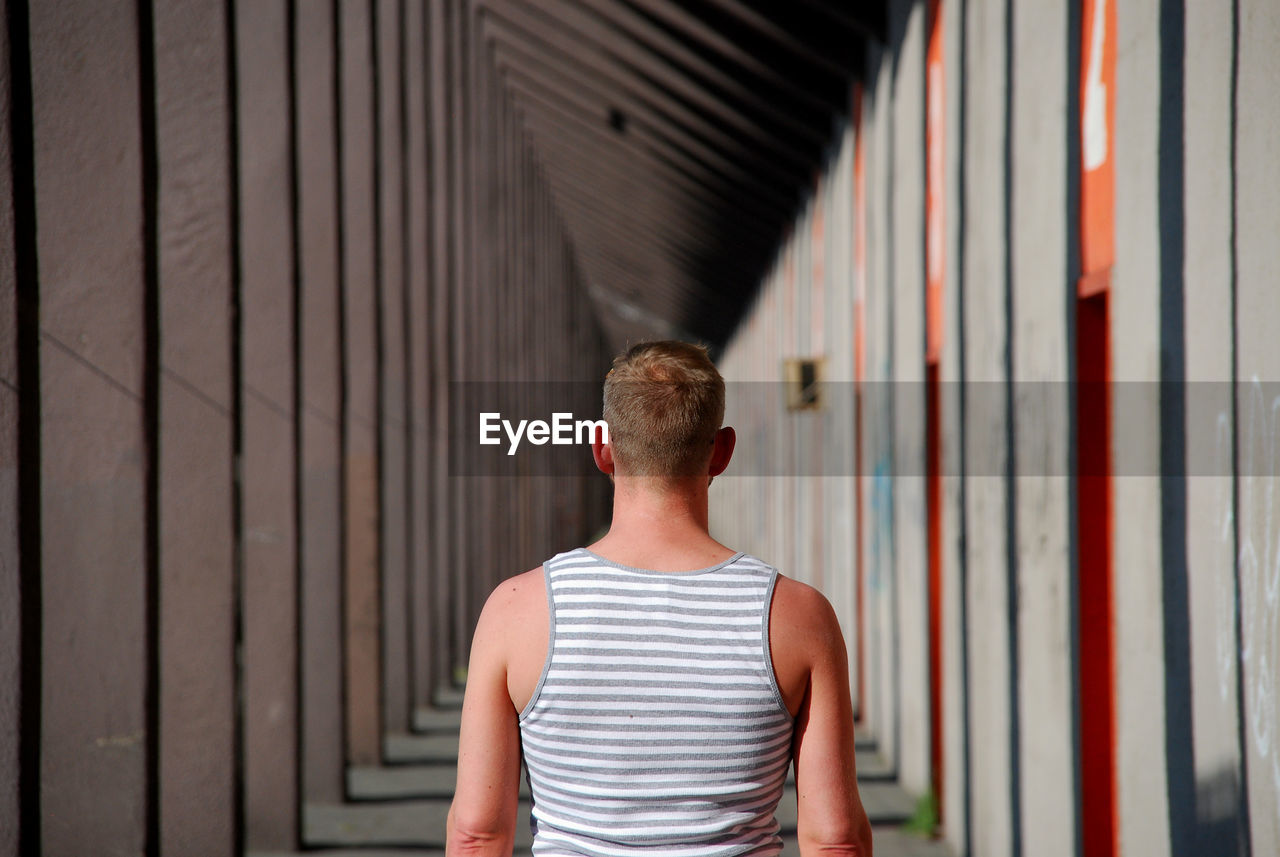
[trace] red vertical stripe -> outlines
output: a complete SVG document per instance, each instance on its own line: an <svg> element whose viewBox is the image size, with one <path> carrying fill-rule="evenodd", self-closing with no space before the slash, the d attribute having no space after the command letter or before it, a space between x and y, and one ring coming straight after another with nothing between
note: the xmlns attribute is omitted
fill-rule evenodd
<svg viewBox="0 0 1280 857"><path fill-rule="evenodd" d="M1109 292L1105 288L1077 301L1077 403L1079 564L1078 575L1079 629L1081 793L1083 830L1084 857L1111 857L1117 852L1116 841L1112 537L1113 528L1109 332Z"/></svg>
<svg viewBox="0 0 1280 857"><path fill-rule="evenodd" d="M943 298L945 263L945 80L943 58L942 0L929 0L929 31L926 61L926 243L926 394L927 416L926 460L926 491L928 526L928 587L929 635L928 639L930 715L931 781L940 819L944 817L943 769L944 765L942 636L943 631L942 608L943 599L940 363L943 340Z"/></svg>
<svg viewBox="0 0 1280 857"><path fill-rule="evenodd" d="M1115 681L1113 610L1113 553L1112 437L1109 294L1115 251L1114 228L1115 187L1114 148L1116 13L1114 0L1084 0L1080 76L1081 180L1080 200L1081 278L1076 285L1077 475L1079 567L1077 571L1080 719L1082 850L1084 857L1113 857L1117 852Z"/></svg>

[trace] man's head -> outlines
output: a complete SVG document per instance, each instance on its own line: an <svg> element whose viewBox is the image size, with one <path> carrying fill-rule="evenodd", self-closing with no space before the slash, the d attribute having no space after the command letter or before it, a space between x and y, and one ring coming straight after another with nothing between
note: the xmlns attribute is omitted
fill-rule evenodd
<svg viewBox="0 0 1280 857"><path fill-rule="evenodd" d="M723 380L704 347L678 341L658 341L638 344L614 359L612 368L605 380L603 416L609 427L609 445L613 464L622 474L669 477L706 475L724 413L725 389Z"/></svg>

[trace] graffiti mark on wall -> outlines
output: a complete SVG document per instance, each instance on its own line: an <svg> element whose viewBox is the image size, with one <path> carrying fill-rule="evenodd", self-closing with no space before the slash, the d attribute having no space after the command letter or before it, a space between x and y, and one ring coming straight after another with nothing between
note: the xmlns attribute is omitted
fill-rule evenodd
<svg viewBox="0 0 1280 857"><path fill-rule="evenodd" d="M1264 775L1269 772L1273 781L1276 817L1280 820L1280 749L1277 745L1277 672L1280 668L1280 510L1277 506L1277 488L1280 481L1280 395L1268 402L1261 383L1255 375L1241 397L1240 407L1243 430L1240 435L1239 514L1238 594L1230 567L1221 559L1216 580L1217 657L1220 694L1225 701L1234 691L1236 680L1236 621L1240 623L1239 660L1243 670L1247 752L1255 754L1249 765ZM1217 527L1221 557L1230 557L1234 522L1230 479L1219 479ZM1218 472L1230 473L1231 426L1228 414L1221 413L1217 423Z"/></svg>
<svg viewBox="0 0 1280 857"><path fill-rule="evenodd" d="M1241 542L1239 560L1241 636L1249 731L1264 772L1269 770L1274 780L1277 818L1280 818L1280 748L1276 748L1277 706L1277 672L1280 668L1280 515L1275 491L1280 480L1280 395L1267 403L1261 382L1254 376L1244 401L1245 425L1244 445L1241 450L1240 515Z"/></svg>

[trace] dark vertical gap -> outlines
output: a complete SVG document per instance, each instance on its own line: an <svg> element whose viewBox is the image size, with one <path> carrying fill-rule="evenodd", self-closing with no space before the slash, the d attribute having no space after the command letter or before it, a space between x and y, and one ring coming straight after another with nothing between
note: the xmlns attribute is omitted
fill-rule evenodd
<svg viewBox="0 0 1280 857"><path fill-rule="evenodd" d="M386 360L384 339L383 304L385 299L384 280L384 257L382 241L382 141L381 90L378 0L367 0L369 9L371 129L373 203L372 210L374 269L374 287L375 389L376 412L373 416L375 431L375 471L379 480L374 501L377 508L377 552L375 598L379 613L379 632L374 636L377 649L376 721L379 734L385 727L386 671L385 618L386 605L385 596L386 551L383 547L386 514L383 505L383 486L386 481L386 460L383 425L386 420L385 405L386 386L384 372ZM385 742L379 741L379 758L384 756Z"/></svg>
<svg viewBox="0 0 1280 857"><path fill-rule="evenodd" d="M1238 816L1239 820L1238 839L1240 857L1250 857L1252 851L1250 807L1248 797L1248 746L1247 739L1244 643L1242 621L1239 608L1241 589L1240 576L1240 493L1239 489L1240 457L1238 426L1240 413L1239 390L1239 322L1238 269L1239 245L1237 192L1239 180L1238 163L1239 76L1240 72L1240 0L1232 0L1232 35L1231 50L1229 154L1230 166L1230 290L1232 424L1232 511L1234 584L1236 596L1236 706L1239 759Z"/></svg>
<svg viewBox="0 0 1280 857"><path fill-rule="evenodd" d="M294 681L292 698L295 721L294 740L294 775L293 840L296 845L303 842L302 808L304 803L305 715L302 704L304 665L304 603L303 570L305 518L303 502L305 463L303 452L303 428L304 399L303 386L301 246L299 222L300 214L300 192L297 119L298 111L297 30L296 0L285 0L286 28L288 171L291 311L291 337L293 373L292 396L294 552Z"/></svg>
<svg viewBox="0 0 1280 857"><path fill-rule="evenodd" d="M145 580L146 666L145 715L146 746L145 827L145 852L148 857L158 857L160 850L160 727L160 583L160 375L161 371L159 275L158 172L154 30L152 0L138 0L136 7L139 68L139 104L144 302L144 428L147 440Z"/></svg>
<svg viewBox="0 0 1280 857"><path fill-rule="evenodd" d="M1158 215L1160 242L1160 408L1161 541L1165 672L1165 736L1167 807L1172 857L1195 857L1210 845L1199 840L1195 768L1187 542L1185 295L1184 118L1185 0L1162 0L1160 11L1160 86L1158 148Z"/></svg>
<svg viewBox="0 0 1280 857"><path fill-rule="evenodd" d="M958 398L959 452L959 549L958 554L959 628L962 708L961 761L964 777L961 813L964 825L961 855L968 857L972 854L972 794L970 671L969 660L967 479L968 475L967 424L967 367L965 314L966 308L967 216L967 118L968 114L967 83L967 36L968 0L958 0L959 39L958 126L956 137L958 166L956 211L957 237L956 242L957 340L959 360Z"/></svg>
<svg viewBox="0 0 1280 857"><path fill-rule="evenodd" d="M42 852L41 793L43 615L42 550L40 343L40 307L35 182L33 106L28 0L8 0L6 10L9 44L9 128L13 203L14 265L17 313L16 328L18 399L18 534L20 610L20 657L18 783L20 806L19 852L26 857L36 857Z"/></svg>
<svg viewBox="0 0 1280 857"><path fill-rule="evenodd" d="M403 607L405 618L403 639L406 655L405 681L406 687L404 721L410 732L414 729L417 660L414 644L415 611L414 606L417 589L414 578L417 565L414 533L419 525L414 490L419 455L414 438L414 357L412 331L412 296L414 285L411 276L413 238L410 231L411 221L409 123L407 92L407 51L406 0L398 0L397 46L398 90L396 94L400 136L398 142L401 166L400 200L401 272L401 323L403 371L402 387L404 422L403 429L406 472L404 503L405 536L404 547L405 597Z"/></svg>
<svg viewBox="0 0 1280 857"><path fill-rule="evenodd" d="M337 304L336 312L338 379L339 398L337 416L339 447L337 482L339 515L338 526L339 561L338 582L338 665L340 694L341 792L347 794L346 762L351 758L349 726L348 638L348 606L347 587L349 534L347 524L348 496L347 460L349 436L347 420L348 388L346 367L347 343L346 317L347 301L345 205L344 122L342 93L344 77L342 41L343 32L340 0L330 0L333 82L333 105L334 165Z"/></svg>
<svg viewBox="0 0 1280 857"><path fill-rule="evenodd" d="M1066 4L1066 33L1064 201L1064 317L1066 322L1067 410L1067 473L1073 475L1068 481L1068 584L1067 589L1070 668L1071 741L1073 776L1075 850L1078 857L1086 857L1085 838L1082 722L1080 585L1081 581L1080 492L1078 405L1077 396L1079 345L1077 334L1077 284L1081 270L1080 190L1082 165L1080 143L1080 92L1082 0L1069 0Z"/></svg>
<svg viewBox="0 0 1280 857"><path fill-rule="evenodd" d="M1017 446L1016 442L1014 381L1015 377L1014 342L1016 333L1014 323L1013 247L1014 233L1013 208L1013 167L1014 65L1013 46L1015 0L1005 0L1004 86L1003 207L1004 256L1003 260L1004 302L1006 333L1003 358L1005 371L1004 403L1006 460L1005 465L1005 511L1006 615L1009 659L1008 688L1010 782L1010 857L1022 857L1022 847L1020 672L1020 647L1018 630L1019 598L1019 558L1017 540L1018 513Z"/></svg>
<svg viewBox="0 0 1280 857"><path fill-rule="evenodd" d="M228 202L230 282L230 362L232 380L231 414L232 444L232 527L233 536L232 575L233 643L233 841L235 855L245 852L245 776L244 771L245 691L244 612L243 607L245 558L243 519L244 497L243 472L244 435L243 424L243 316L242 286L243 278L240 227L241 211L239 145L240 130L238 113L239 93L236 0L225 0L225 22L228 130Z"/></svg>

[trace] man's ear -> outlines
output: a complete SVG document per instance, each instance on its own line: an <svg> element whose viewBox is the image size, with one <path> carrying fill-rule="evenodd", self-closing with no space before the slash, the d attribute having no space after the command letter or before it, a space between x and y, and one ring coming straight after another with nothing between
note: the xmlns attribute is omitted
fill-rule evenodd
<svg viewBox="0 0 1280 857"><path fill-rule="evenodd" d="M597 436L592 442L592 452L595 463L598 469L603 473L613 476L615 469L615 464L613 459L611 446Z"/></svg>
<svg viewBox="0 0 1280 857"><path fill-rule="evenodd" d="M718 430L715 436L713 448L708 469L708 475L714 477L721 474L727 467L732 457L736 443L736 431L731 427L726 426Z"/></svg>

